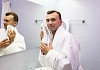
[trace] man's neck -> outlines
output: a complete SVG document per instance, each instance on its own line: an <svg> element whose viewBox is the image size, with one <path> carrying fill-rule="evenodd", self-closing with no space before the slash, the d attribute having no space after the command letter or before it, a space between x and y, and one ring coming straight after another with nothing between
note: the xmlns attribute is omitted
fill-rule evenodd
<svg viewBox="0 0 100 70"><path fill-rule="evenodd" d="M53 38L54 38L56 31L53 31L52 34L53 34Z"/></svg>

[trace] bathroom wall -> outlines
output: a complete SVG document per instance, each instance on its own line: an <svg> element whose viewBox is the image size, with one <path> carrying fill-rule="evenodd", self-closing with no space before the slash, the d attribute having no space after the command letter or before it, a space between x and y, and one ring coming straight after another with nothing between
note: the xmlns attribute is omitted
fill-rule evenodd
<svg viewBox="0 0 100 70"><path fill-rule="evenodd" d="M99 52L100 48L100 36L99 38L100 34L100 0L58 0L57 6L57 10L61 12L63 18L67 20L69 20L70 24L70 32L75 35L79 42L80 42L81 48L81 59L82 65L84 69L85 70L100 70L100 54L99 56L100 50ZM85 23L81 23L83 22L80 20L84 20L85 18Z"/></svg>

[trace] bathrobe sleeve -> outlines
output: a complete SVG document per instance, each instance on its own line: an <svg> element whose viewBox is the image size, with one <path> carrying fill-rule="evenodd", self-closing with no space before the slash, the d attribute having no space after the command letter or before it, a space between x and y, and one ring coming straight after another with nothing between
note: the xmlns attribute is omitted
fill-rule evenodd
<svg viewBox="0 0 100 70"><path fill-rule="evenodd" d="M15 38L13 43L6 48L4 50L4 54L8 54L17 52L21 51L26 50L26 47L24 37L18 33L17 34Z"/></svg>
<svg viewBox="0 0 100 70"><path fill-rule="evenodd" d="M12 29L15 30L16 34L16 36L13 43L11 44L6 48L1 48L0 51L0 56L13 53L21 51L26 50L26 47L24 38L17 30L17 29L9 25L8 24L7 29ZM8 30L6 32L5 29L0 29L0 35L1 33L0 40L0 41L6 38L7 36L7 34Z"/></svg>

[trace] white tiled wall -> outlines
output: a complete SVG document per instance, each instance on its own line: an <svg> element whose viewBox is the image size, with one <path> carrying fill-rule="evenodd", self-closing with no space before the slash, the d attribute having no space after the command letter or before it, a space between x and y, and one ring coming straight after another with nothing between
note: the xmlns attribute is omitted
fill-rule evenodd
<svg viewBox="0 0 100 70"><path fill-rule="evenodd" d="M57 9L58 10L61 12L63 18L65 19L74 20L78 20L85 19L85 23L81 24L83 23L77 24L70 24L70 29L71 33L73 33L78 39L80 43L81 47L81 55L82 53L81 58L82 65L84 69L85 70L100 70L100 36L99 38L100 34L100 0L58 0Z"/></svg>

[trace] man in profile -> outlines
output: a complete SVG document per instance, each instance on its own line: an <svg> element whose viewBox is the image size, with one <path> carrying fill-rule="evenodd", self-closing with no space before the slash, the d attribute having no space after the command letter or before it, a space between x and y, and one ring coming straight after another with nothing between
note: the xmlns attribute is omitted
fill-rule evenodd
<svg viewBox="0 0 100 70"><path fill-rule="evenodd" d="M21 51L26 50L26 45L25 44L24 37L17 31L16 26L18 23L18 15L16 13L12 12L7 12L4 17L4 23L3 21L4 27L5 28L1 28L0 31L0 56L13 53Z"/></svg>

